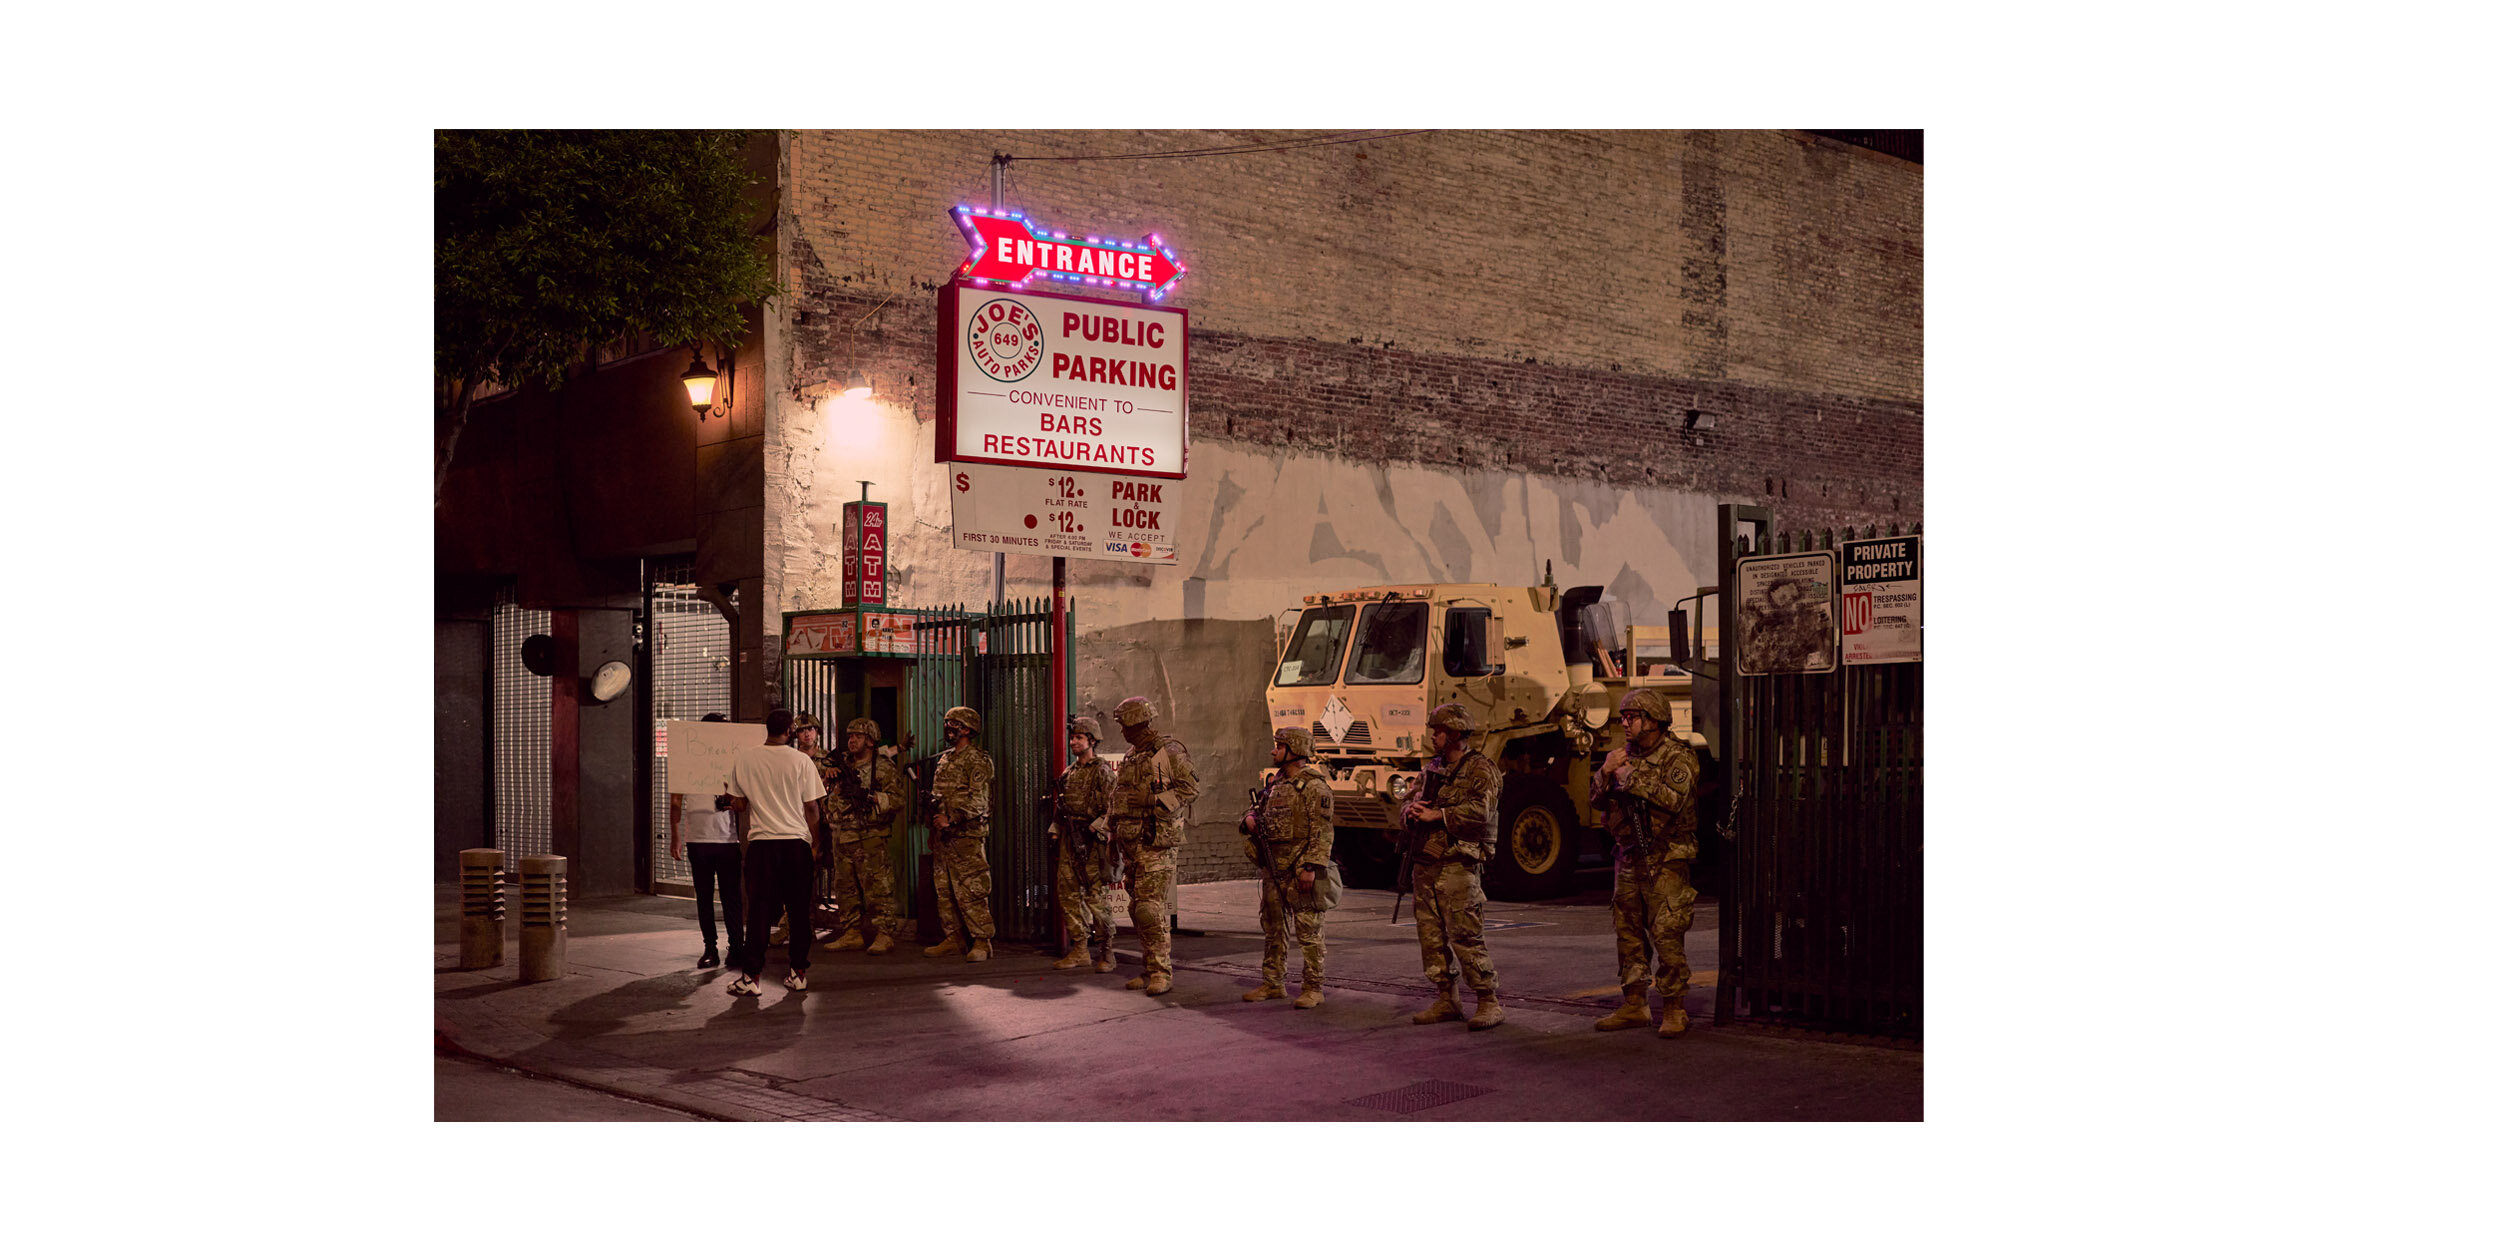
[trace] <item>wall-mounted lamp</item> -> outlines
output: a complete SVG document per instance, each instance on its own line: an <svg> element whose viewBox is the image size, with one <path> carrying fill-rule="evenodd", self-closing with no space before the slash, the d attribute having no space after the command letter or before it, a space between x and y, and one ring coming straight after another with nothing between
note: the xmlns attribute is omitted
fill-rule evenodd
<svg viewBox="0 0 2500 1250"><path fill-rule="evenodd" d="M1714 429L1715 425L1715 418L1712 414L1696 409L1690 409L1685 413L1687 429L1697 431Z"/></svg>
<svg viewBox="0 0 2500 1250"><path fill-rule="evenodd" d="M857 369L852 369L847 376L843 393L843 398L855 400L867 399L873 395L873 388L863 373Z"/></svg>
<svg viewBox="0 0 2500 1250"><path fill-rule="evenodd" d="M700 418L707 416L713 401L713 395L718 373L705 366L699 347L694 350L691 362L679 379L686 389L691 403Z"/></svg>

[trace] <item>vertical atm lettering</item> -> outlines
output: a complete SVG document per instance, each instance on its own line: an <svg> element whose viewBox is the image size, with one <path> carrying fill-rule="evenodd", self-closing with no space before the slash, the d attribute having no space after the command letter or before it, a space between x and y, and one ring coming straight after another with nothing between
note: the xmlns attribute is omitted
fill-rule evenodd
<svg viewBox="0 0 2500 1250"><path fill-rule="evenodd" d="M880 606L886 603L887 507L884 503L861 500L845 503L843 507L843 541L842 607Z"/></svg>

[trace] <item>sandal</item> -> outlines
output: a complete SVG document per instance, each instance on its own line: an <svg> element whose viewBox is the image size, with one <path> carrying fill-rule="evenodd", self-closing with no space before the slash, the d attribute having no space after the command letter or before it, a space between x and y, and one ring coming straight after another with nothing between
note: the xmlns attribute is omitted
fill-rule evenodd
<svg viewBox="0 0 2500 1250"><path fill-rule="evenodd" d="M807 988L807 979L804 971L794 970L786 975L782 982L786 987L795 992L804 992Z"/></svg>

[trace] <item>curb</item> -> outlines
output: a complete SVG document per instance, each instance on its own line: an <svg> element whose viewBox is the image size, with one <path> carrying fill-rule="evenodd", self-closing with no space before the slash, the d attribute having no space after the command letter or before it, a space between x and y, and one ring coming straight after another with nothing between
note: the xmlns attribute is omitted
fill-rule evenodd
<svg viewBox="0 0 2500 1250"><path fill-rule="evenodd" d="M680 1094L662 1095L642 1088L599 1079L545 1065L530 1064L473 1050L461 1044L456 1038L457 1028L438 1019L435 1032L436 1052L475 1061L627 1100L716 1121L753 1122L765 1119L708 1099Z"/></svg>

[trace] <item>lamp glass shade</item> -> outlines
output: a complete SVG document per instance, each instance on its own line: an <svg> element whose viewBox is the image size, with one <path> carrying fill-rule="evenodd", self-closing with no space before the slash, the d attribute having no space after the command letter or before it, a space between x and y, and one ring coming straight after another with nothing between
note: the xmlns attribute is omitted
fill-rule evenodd
<svg viewBox="0 0 2500 1250"><path fill-rule="evenodd" d="M680 377L688 393L691 404L698 410L705 410L711 405L717 374L703 364L699 356Z"/></svg>
<svg viewBox="0 0 2500 1250"><path fill-rule="evenodd" d="M860 371L854 370L849 373L844 394L845 398L857 400L869 398L874 392L872 386Z"/></svg>

